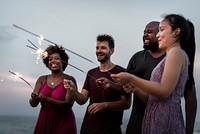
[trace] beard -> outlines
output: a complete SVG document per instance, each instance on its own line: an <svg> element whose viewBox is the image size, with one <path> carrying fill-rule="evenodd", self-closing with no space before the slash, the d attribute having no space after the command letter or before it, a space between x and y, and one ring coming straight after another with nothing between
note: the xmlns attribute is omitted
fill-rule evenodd
<svg viewBox="0 0 200 134"><path fill-rule="evenodd" d="M156 52L159 48L159 44L157 43L151 44L151 43L147 45L144 44L143 47L145 50L150 50L152 52Z"/></svg>
<svg viewBox="0 0 200 134"><path fill-rule="evenodd" d="M97 56L97 58L100 63L105 63L110 57L107 53L104 57L104 58L99 59Z"/></svg>

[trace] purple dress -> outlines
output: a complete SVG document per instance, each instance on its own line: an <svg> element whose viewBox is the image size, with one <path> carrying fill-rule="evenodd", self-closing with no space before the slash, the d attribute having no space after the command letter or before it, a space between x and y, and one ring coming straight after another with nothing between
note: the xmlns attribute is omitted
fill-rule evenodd
<svg viewBox="0 0 200 134"><path fill-rule="evenodd" d="M34 134L76 134L77 132L75 118L74 114L71 108L72 107L57 107L50 104L45 103L41 103L41 107L37 122L36 126L35 127ZM64 88L63 82L62 82L54 88L53 89L48 86L46 82L45 82L42 88L41 87L40 93L53 99L60 100L65 100L66 91Z"/></svg>
<svg viewBox="0 0 200 134"><path fill-rule="evenodd" d="M162 99L152 95L149 95L149 99L147 103L147 106L145 111L145 115L143 119L142 132L142 134L185 134L185 129L184 122L181 105L181 97L183 97L185 84L188 77L188 58L186 55L186 64L184 69L181 73L177 84L174 91L172 93L168 98L164 99ZM165 62L166 56L155 68L152 73L151 77L151 81L160 82L161 80L165 64Z"/></svg>

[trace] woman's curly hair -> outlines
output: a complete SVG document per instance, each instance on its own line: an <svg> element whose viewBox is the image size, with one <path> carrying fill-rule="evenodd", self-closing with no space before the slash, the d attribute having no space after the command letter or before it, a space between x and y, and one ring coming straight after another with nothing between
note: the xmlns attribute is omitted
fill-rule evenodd
<svg viewBox="0 0 200 134"><path fill-rule="evenodd" d="M62 63L63 67L62 65L63 69L63 72L65 70L68 64L69 57L62 46L59 46L55 44L56 45L51 45L48 47L47 47L45 51L49 54L48 55L46 58L43 58L43 62L46 66L47 67L48 67L49 57L49 55L56 53L58 53L60 56Z"/></svg>

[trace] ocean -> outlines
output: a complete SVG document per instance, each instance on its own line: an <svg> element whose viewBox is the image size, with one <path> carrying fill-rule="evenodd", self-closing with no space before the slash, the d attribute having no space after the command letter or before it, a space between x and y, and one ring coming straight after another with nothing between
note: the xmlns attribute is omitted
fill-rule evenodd
<svg viewBox="0 0 200 134"><path fill-rule="evenodd" d="M32 134L33 132L34 127L37 119L37 117L23 116L0 116L0 134ZM200 122L196 122L198 123L195 123L195 130L194 134L200 134ZM82 118L76 118L78 132L79 132L82 121ZM126 125L128 121L126 120L124 120L122 127L123 134L125 134Z"/></svg>

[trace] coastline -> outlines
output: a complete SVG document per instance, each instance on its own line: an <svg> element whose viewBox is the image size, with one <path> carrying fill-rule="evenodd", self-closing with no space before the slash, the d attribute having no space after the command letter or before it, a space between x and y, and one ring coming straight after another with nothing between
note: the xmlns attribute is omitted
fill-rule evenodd
<svg viewBox="0 0 200 134"><path fill-rule="evenodd" d="M6 116L0 115L0 134L32 134L34 129L34 127L36 123L37 117L35 116ZM78 134L80 133L80 129L82 122L83 119L79 117L76 118L77 130ZM128 122L128 119L123 119L123 123L121 127L122 131L122 134L125 134L126 127ZM196 122L195 124L194 133L192 134L200 134L200 122Z"/></svg>

